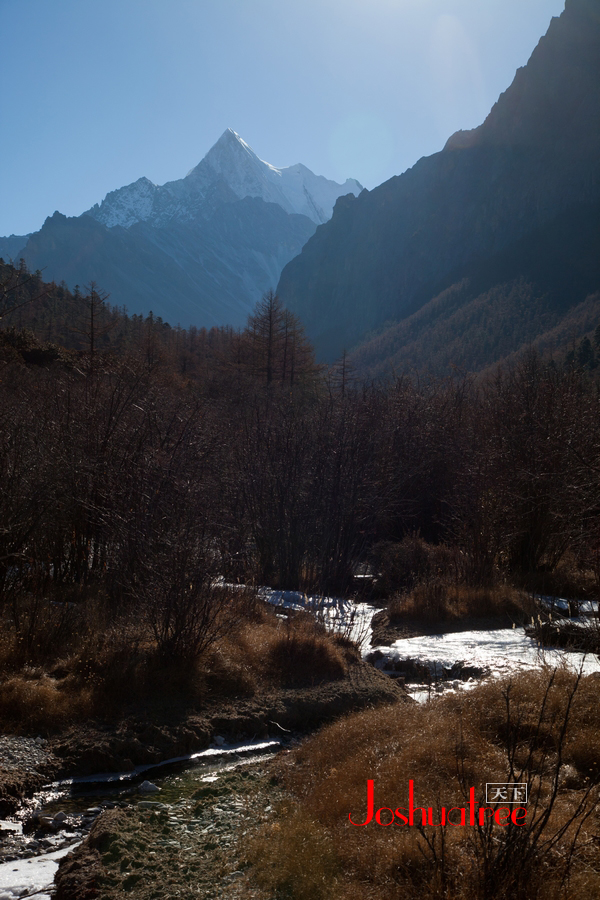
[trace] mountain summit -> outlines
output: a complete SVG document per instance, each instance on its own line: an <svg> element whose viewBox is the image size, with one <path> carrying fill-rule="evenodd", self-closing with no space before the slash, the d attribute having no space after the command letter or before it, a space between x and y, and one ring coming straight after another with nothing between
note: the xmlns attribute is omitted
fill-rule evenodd
<svg viewBox="0 0 600 900"><path fill-rule="evenodd" d="M278 203L286 212L305 215L318 225L324 223L331 217L336 200L341 195L351 193L356 195L362 191L362 185L354 179L349 179L342 185L315 174L301 163L285 168L278 168L258 158L250 146L233 129L227 129L201 162L187 177L212 184L220 177L240 199L246 196L261 197L264 201Z"/></svg>
<svg viewBox="0 0 600 900"><path fill-rule="evenodd" d="M160 187L144 178L109 194L100 205L96 205L86 213L109 227L120 225L124 227L143 221L162 226L172 220L191 221L209 214L212 209L210 198L217 192L222 199L259 198L268 203L275 203L289 214L305 215L317 225L322 224L331 217L336 200L340 195L350 193L357 195L363 188L355 179L349 179L342 185L315 174L301 164L285 168L277 168L259 158L248 144L229 127L195 168L191 170L185 178L167 183Z"/></svg>
<svg viewBox="0 0 600 900"><path fill-rule="evenodd" d="M47 278L83 286L93 280L109 293L111 302L135 313L153 313L174 324L205 326L222 325L240 326L261 296L276 285L283 266L298 253L319 224L328 221L338 196L361 193L361 184L350 178L342 185L315 174L301 164L279 169L261 160L237 133L228 128L197 166L183 178L159 186L144 177L111 193L81 216L68 218L56 212L37 233L24 238L21 251L15 249L19 238L0 239L0 255L23 258L32 269L43 269Z"/></svg>

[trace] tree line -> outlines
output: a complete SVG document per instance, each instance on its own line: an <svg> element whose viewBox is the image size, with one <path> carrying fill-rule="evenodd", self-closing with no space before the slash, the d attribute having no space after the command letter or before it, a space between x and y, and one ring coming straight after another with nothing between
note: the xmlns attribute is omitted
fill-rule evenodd
<svg viewBox="0 0 600 900"><path fill-rule="evenodd" d="M87 591L101 589L105 603L115 610L139 606L172 636L200 588L206 592L217 579L323 592L351 591L359 566L377 566L378 548L417 533L430 543L450 545L460 560L461 578L475 585L554 570L566 556L595 571L600 586L600 396L592 372L575 366L559 367L530 352L514 364L485 377L421 381L405 378L364 385L354 378L345 359L329 369L318 366L300 324L271 293L262 300L242 331L173 329L150 317L130 317L109 307L96 287L76 295L4 266L3 273L5 314L0 331L0 594L3 611L18 620L20 605L35 598L78 601ZM61 298L76 311L62 333L49 342L47 322L34 330L35 307ZM8 277L16 279L21 315L29 319L29 331L18 327L8 313L11 293Z"/></svg>

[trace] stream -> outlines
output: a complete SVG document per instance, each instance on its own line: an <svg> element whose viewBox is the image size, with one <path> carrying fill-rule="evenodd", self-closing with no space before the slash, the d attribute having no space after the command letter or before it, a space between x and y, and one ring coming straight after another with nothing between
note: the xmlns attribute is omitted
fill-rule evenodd
<svg viewBox="0 0 600 900"><path fill-rule="evenodd" d="M219 834L221 830L213 812L210 817L199 815L193 795L201 789L217 783L226 774L245 767L257 766L269 759L283 747L281 740L250 741L234 745L214 745L205 751L164 761L158 765L137 767L134 772L101 774L69 779L53 783L24 802L14 820L0 822L0 831L4 831L3 850L5 862L0 863L0 900L16 900L26 898L49 900L59 860L83 840L98 815L105 809L131 808L162 815L168 828L176 833L173 839L164 841L165 848L181 846L180 834L196 830ZM34 815L43 826L30 831L28 825ZM229 801L223 797L217 810L226 808Z"/></svg>
<svg viewBox="0 0 600 900"><path fill-rule="evenodd" d="M238 775L229 782L227 773L259 765L283 747L282 741L252 741L228 746L220 736L208 750L153 765L137 767L133 772L111 773L69 779L51 784L24 803L13 821L0 821L0 894L0 900L34 899L49 900L58 861L82 840L103 809L129 808L160 820L160 829L148 854L153 855L174 851L190 853L190 859L211 848L215 837L225 848L244 805ZM403 678L412 697L422 703L443 692L470 689L483 677L504 675L545 665L554 666L566 665L585 674L600 671L600 660L595 656L549 648L543 649L520 628L459 632L397 640L389 646L370 647L371 620L377 609L367 604L308 597L300 592L263 590L269 603L287 609L318 608L318 616L330 626L349 635L360 645L363 657L390 676ZM218 798L207 812L197 799L211 793ZM127 890L136 883L134 871L124 883ZM221 780L222 789L212 791L211 786ZM234 870L227 878L242 876Z"/></svg>

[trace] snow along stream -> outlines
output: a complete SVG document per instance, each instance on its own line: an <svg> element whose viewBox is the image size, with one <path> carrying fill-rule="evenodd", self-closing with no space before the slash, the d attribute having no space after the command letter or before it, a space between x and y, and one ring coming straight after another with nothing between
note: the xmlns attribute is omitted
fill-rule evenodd
<svg viewBox="0 0 600 900"><path fill-rule="evenodd" d="M358 643L364 658L370 659L378 669L395 678L408 667L401 665L407 661L414 665L408 668L422 673L419 679L405 675L406 688L416 700L425 701L433 694L473 688L483 676L497 677L545 665L553 667L565 665L576 671L582 668L584 674L600 671L600 661L596 656L580 652L541 647L519 627L491 630L465 631L400 639L389 645L371 646L371 621L379 609L366 603L354 604L349 600L311 596L295 591L279 591L263 588L258 592L266 601L276 606L295 610L310 609L329 627L346 634ZM568 615L574 604L559 598L540 597L541 604L555 613ZM599 613L596 602L578 603L578 612L585 617L580 620L585 627L589 621L585 616Z"/></svg>
<svg viewBox="0 0 600 900"><path fill-rule="evenodd" d="M310 610L330 628L341 632L357 642L364 658L370 657L380 670L394 676L407 660L421 671L429 673L430 684L406 681L406 688L416 700L425 701L433 694L472 688L478 683L475 675L460 678L461 671L477 670L481 675L498 676L546 665L553 666L565 665L588 674L600 670L600 660L595 656L549 648L542 648L520 628L458 632L401 639L388 646L370 647L371 622L378 609L366 603L355 604L348 600L311 596L295 591L277 591L262 587L259 593L266 601L283 610ZM156 767L139 767L133 772L108 774L69 779L55 784L38 796L37 803L50 813L64 807L72 818L85 817L90 797L113 797L92 808L96 815L106 806L115 806L114 798L119 797L119 804L136 802L153 806L144 800L133 782L152 769L173 766L203 766L207 773L202 780L215 778L211 773L222 770L227 760L238 760L247 755L250 762L277 751L281 745L277 741L265 742L255 741L233 746L226 745L218 742L206 751L166 761ZM35 900L49 900L58 860L77 845L73 844L41 855L17 859L0 864L0 900L21 900L26 897ZM567 601L542 598L551 602L560 613L568 608ZM0 827L20 830L19 823L5 822ZM155 779L159 784L168 782L168 777ZM81 837L75 828L74 839ZM586 609L579 612L598 612Z"/></svg>
<svg viewBox="0 0 600 900"><path fill-rule="evenodd" d="M50 892L53 888L54 877L58 866L58 860L64 856L78 845L74 844L60 850L40 856L6 862L0 865L0 900L18 900L25 897L37 900L50 900Z"/></svg>
<svg viewBox="0 0 600 900"><path fill-rule="evenodd" d="M407 684L407 689L416 700L426 700L432 692L439 693L447 690L468 689L477 685L477 678L471 675L466 681L452 675L463 663L465 667L482 670L482 674L498 677L519 671L535 669L542 665L553 667L565 665L578 672L581 667L585 675L600 670L600 663L597 657L580 652L540 647L534 639L527 636L522 628L481 631L469 631L417 637L397 640L392 645L373 648L371 652L381 654L374 664L383 671L392 672L394 666L402 660L411 660L424 666L428 669L434 683L433 687L428 685Z"/></svg>
<svg viewBox="0 0 600 900"><path fill-rule="evenodd" d="M216 781L221 773L233 767L263 761L282 748L279 740L262 741L257 740L236 744L226 744L222 738L216 738L215 743L207 750L181 757L174 758L153 766L139 766L133 772L109 773L71 778L54 783L36 795L23 809L23 813L31 812L36 808L51 817L59 810L66 812L65 825L74 836L67 845L39 855L38 842L33 836L23 836L21 822L0 822L0 830L13 831L16 839L15 848L20 857L0 864L0 900L50 900L58 861L78 845L97 815L104 809L117 806L158 807L167 810L175 810L169 814L176 818L177 812L172 802L156 802L159 798L171 801L177 798L177 805L182 804L181 771L184 767L191 773L196 787L198 779L203 782ZM141 775L174 769L179 773L156 777L154 782L134 783L141 781ZM65 836L59 833L49 838L64 844Z"/></svg>

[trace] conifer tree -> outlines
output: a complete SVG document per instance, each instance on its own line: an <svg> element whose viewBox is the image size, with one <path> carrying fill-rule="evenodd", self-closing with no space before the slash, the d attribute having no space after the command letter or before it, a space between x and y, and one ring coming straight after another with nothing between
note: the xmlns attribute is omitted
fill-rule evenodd
<svg viewBox="0 0 600 900"><path fill-rule="evenodd" d="M316 374L319 371L314 359L314 353L298 317L285 309L277 295L270 290L257 305L253 314L249 317L247 326L242 336L245 351L243 363L252 376L269 385L276 383L292 386Z"/></svg>

